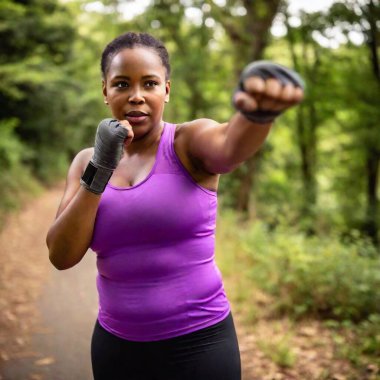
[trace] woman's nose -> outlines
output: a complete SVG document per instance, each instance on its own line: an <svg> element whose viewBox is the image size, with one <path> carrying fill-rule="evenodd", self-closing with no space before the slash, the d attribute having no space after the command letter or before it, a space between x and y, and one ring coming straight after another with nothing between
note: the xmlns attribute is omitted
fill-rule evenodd
<svg viewBox="0 0 380 380"><path fill-rule="evenodd" d="M141 89L136 87L137 88L132 88L128 99L130 103L136 104L140 104L145 102Z"/></svg>

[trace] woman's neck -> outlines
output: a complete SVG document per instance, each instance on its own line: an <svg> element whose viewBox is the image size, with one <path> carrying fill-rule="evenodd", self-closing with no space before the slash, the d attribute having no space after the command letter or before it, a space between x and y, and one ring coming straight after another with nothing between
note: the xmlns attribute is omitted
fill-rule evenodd
<svg viewBox="0 0 380 380"><path fill-rule="evenodd" d="M128 155L130 156L144 151L148 151L152 148L156 146L159 142L163 131L164 123L162 120L159 125L151 129L150 131L140 138L132 141L132 143L128 146L126 150Z"/></svg>

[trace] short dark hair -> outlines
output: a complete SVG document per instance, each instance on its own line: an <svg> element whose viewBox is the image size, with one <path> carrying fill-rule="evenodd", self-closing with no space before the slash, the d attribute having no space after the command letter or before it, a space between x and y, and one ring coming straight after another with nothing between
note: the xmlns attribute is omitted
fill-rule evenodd
<svg viewBox="0 0 380 380"><path fill-rule="evenodd" d="M118 53L125 48L133 48L137 46L143 47L147 47L153 49L159 56L161 60L163 65L166 69L166 79L169 79L171 70L169 60L169 55L167 50L163 43L159 40L155 38L151 35L147 33L143 33L127 32L117 37L108 44L105 48L102 54L101 59L101 70L103 78L105 80L111 62L114 56Z"/></svg>

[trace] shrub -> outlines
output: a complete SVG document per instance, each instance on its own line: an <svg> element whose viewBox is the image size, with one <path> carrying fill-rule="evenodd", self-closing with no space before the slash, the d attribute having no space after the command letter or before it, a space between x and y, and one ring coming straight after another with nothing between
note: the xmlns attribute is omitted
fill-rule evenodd
<svg viewBox="0 0 380 380"><path fill-rule="evenodd" d="M229 228L234 230L239 241L240 256L243 252L248 257L247 262L251 263L249 274L255 285L272 295L275 303L274 310L280 313L287 313L297 317L307 315L313 315L323 318L358 321L364 320L372 314L380 314L380 261L375 249L370 242L357 236L350 244L345 244L336 237L309 237L284 227L270 232L262 222L256 222L246 226L237 227L236 221L229 217L224 222L230 223Z"/></svg>
<svg viewBox="0 0 380 380"><path fill-rule="evenodd" d="M24 198L31 194L36 194L41 188L31 174L30 170L26 165L26 161L30 151L22 144L14 133L17 123L17 119L9 119L0 121L0 171L1 175L0 198L0 229L4 221L5 215L10 211L18 208Z"/></svg>

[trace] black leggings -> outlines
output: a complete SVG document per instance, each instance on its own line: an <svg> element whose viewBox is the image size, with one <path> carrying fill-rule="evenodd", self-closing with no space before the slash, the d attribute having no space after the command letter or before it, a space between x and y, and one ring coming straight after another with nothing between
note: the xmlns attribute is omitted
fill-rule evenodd
<svg viewBox="0 0 380 380"><path fill-rule="evenodd" d="M186 335L164 340L152 342L136 342L122 339L108 332L96 321L91 344L92 367L95 380L241 380L240 357L237 338L231 313L227 318L212 326Z"/></svg>

